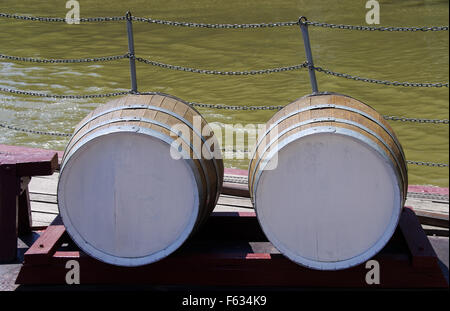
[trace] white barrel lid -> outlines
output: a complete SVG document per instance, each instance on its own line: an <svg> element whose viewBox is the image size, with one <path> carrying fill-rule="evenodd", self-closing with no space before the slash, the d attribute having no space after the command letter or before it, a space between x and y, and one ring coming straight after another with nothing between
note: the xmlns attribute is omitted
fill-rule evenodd
<svg viewBox="0 0 450 311"><path fill-rule="evenodd" d="M167 256L179 248L192 232L199 213L199 191L192 161L172 158L170 152L170 144L157 137L146 134L126 130L122 128L105 135L97 133L95 138L91 137L68 157L61 173L58 188L58 203L61 216L69 234L79 247L88 254L106 263L123 266L139 266L157 261Z"/></svg>
<svg viewBox="0 0 450 311"><path fill-rule="evenodd" d="M255 194L255 207L258 219L267 237L279 251L295 262L307 267L322 270L333 270L342 269L357 265L369 259L381 250L393 235L399 220L402 202L398 180L394 167L387 157L366 142L354 132L349 135L338 134L334 131L320 133L320 127L315 134L309 129L310 135L303 136L302 132L290 137L290 141L279 142L280 151L269 154L266 164L274 169L260 171L257 175Z"/></svg>

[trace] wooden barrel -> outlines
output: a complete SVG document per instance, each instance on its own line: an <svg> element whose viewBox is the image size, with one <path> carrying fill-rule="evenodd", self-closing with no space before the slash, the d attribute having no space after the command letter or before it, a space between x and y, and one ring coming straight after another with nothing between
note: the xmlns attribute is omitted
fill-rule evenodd
<svg viewBox="0 0 450 311"><path fill-rule="evenodd" d="M332 270L343 269L360 264L373 256L383 248L395 231L407 192L407 171L406 162L402 148L392 129L382 116L370 107L353 98L339 94L323 93L303 97L286 106L272 117L267 124L266 131L259 137L249 169L249 188L258 219L266 235L278 250L293 261L304 266L321 270Z"/></svg>
<svg viewBox="0 0 450 311"><path fill-rule="evenodd" d="M209 126L199 113L182 100L165 94L153 93L147 95L128 96L114 100L97 108L79 123L64 153L58 185L58 203L60 214L70 236L84 252L106 263L123 266L135 266L148 264L164 258L180 247L183 243L211 213L221 192L224 170L218 142Z"/></svg>

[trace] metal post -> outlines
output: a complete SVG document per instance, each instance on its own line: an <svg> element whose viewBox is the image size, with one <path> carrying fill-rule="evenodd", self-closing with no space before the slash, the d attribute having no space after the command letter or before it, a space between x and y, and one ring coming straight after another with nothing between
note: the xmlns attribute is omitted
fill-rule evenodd
<svg viewBox="0 0 450 311"><path fill-rule="evenodd" d="M312 87L313 93L318 93L318 88L317 83L314 66L310 42L308 29L307 18L303 16L299 18L299 23L302 33L307 61L308 63L308 67L311 85Z"/></svg>
<svg viewBox="0 0 450 311"><path fill-rule="evenodd" d="M130 11L129 10L126 14L127 25L128 41L129 57L130 63L131 85L131 89L132 93L137 93L137 89L136 70L135 58L134 41L133 35L132 20L132 16Z"/></svg>

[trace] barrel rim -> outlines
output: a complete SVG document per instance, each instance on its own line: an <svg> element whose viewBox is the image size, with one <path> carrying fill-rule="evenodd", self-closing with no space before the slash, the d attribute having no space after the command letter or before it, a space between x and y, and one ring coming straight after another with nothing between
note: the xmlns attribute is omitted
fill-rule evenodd
<svg viewBox="0 0 450 311"><path fill-rule="evenodd" d="M358 109L342 105L328 104L317 104L319 105L314 105L306 107L290 112L289 114L282 117L275 122L271 124L269 128L268 128L257 142L255 149L256 151L259 146L266 135L270 133L271 130L279 124L291 117L304 112L312 110L321 109L338 109L356 113L364 117L380 126L391 138L394 142L396 146L404 159L405 157L404 152L397 138L392 131L389 130L385 125L374 118L368 114ZM333 121L334 117L330 117L330 121Z"/></svg>
<svg viewBox="0 0 450 311"><path fill-rule="evenodd" d="M344 94L336 92L333 92L326 91L322 92L319 92L306 95L297 99L292 102L293 103L304 98L311 97L326 95L342 96L343 97L349 98L372 109L373 111L379 114L377 110L375 108L368 104L354 97ZM388 132L392 132L392 133L397 141L398 139L395 134L395 133L389 123L383 119L381 119L379 123L382 123L388 130ZM402 148L402 153L404 153L403 150Z"/></svg>
<svg viewBox="0 0 450 311"><path fill-rule="evenodd" d="M372 247L360 254L351 258L345 260L334 262L324 262L316 261L294 254L287 249L283 248L281 249L279 241L273 234L268 233L267 229L263 224L264 221L259 216L256 199L256 193L260 179L260 176L264 170L262 169L255 178L256 182L253 192L252 201L258 221L265 235L280 252L294 262L300 265L310 268L320 270L339 270L349 268L360 264L376 255L389 241L397 228L400 218L402 208L396 208L386 229L383 234ZM330 133L348 136L355 138L352 134L359 136L363 141L365 136L352 130L341 128L337 128L329 126L324 126L309 129L296 133L282 141L275 150L271 151L268 157L270 159L263 164L264 168L273 156L274 153L279 151L290 143L303 137L319 133ZM393 167L393 163L389 160L384 152L379 146L372 142L367 142L369 147L373 148L378 152L389 166L391 170L397 178L397 182L394 190L400 200L399 205L403 206L403 190L399 182L399 178L397 170Z"/></svg>
<svg viewBox="0 0 450 311"><path fill-rule="evenodd" d="M197 185L197 193L194 193L194 210L191 216L188 224L185 229L177 239L170 245L164 249L150 255L139 257L118 257L99 250L83 239L77 228L73 225L69 215L66 213L66 209L62 208L64 200L64 193L60 191L63 181L64 171L61 169L57 187L57 194L58 210L68 233L71 237L77 246L89 255L104 262L121 266L137 266L149 264L161 260L177 250L189 237L193 232L197 223L200 213L200 198L204 196L201 185L201 179L198 172L195 168L194 162L190 159L183 162L192 168L190 171ZM96 139L107 135L119 133L134 133L154 137L165 143L171 145L173 140L166 136L152 129L142 129L136 130L136 127L126 126L112 127L97 132L85 139L80 148L84 147L89 143ZM177 150L181 155L186 156L185 152Z"/></svg>

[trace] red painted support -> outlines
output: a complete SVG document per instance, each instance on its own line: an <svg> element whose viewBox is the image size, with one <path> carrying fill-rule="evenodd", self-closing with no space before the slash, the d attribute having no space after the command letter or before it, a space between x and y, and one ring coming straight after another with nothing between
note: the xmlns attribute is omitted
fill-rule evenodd
<svg viewBox="0 0 450 311"><path fill-rule="evenodd" d="M20 189L18 199L18 234L23 235L31 233L32 223L31 209L30 202L29 194L28 185L31 179L31 178L24 177L20 179Z"/></svg>
<svg viewBox="0 0 450 311"><path fill-rule="evenodd" d="M308 269L295 264L279 253L265 237L258 224L254 213L214 213L202 229L179 250L170 256L156 263L140 267L119 267L103 263L88 256L76 248L63 232L63 227L57 221L49 227L25 254L25 260L16 282L20 284L65 284L66 264L69 260L77 260L80 266L80 284L128 284L216 286L284 287L307 288L315 287L334 288L446 288L448 285L439 267L435 254L429 251L431 245L422 231L413 211L405 209L400 226L387 246L374 259L380 263L380 285L371 285L366 283L367 270L364 264L348 269L336 271L320 271ZM64 249L63 242L69 245Z"/></svg>
<svg viewBox="0 0 450 311"><path fill-rule="evenodd" d="M18 205L17 197L19 185L19 181L17 175L16 165L12 164L7 164L3 165L0 161L0 262L5 262L14 260L16 258L17 248L17 203Z"/></svg>
<svg viewBox="0 0 450 311"><path fill-rule="evenodd" d="M420 223L413 210L409 207L405 207L401 218L399 222L399 226L404 236L409 249L412 255L412 265L416 267L431 267L438 263L436 261L437 256L426 235Z"/></svg>
<svg viewBox="0 0 450 311"><path fill-rule="evenodd" d="M32 256L28 256L28 264L43 264L48 263L51 257L56 251L58 246L58 242L61 238L65 232L65 228L59 215L52 223L40 236L30 248L26 253L27 255L32 254Z"/></svg>
<svg viewBox="0 0 450 311"><path fill-rule="evenodd" d="M32 176L53 174L58 164L57 153L40 149L4 145L0 145L0 262L7 262L12 261L16 258L17 250L17 234L30 233L32 224L28 188L28 184Z"/></svg>

